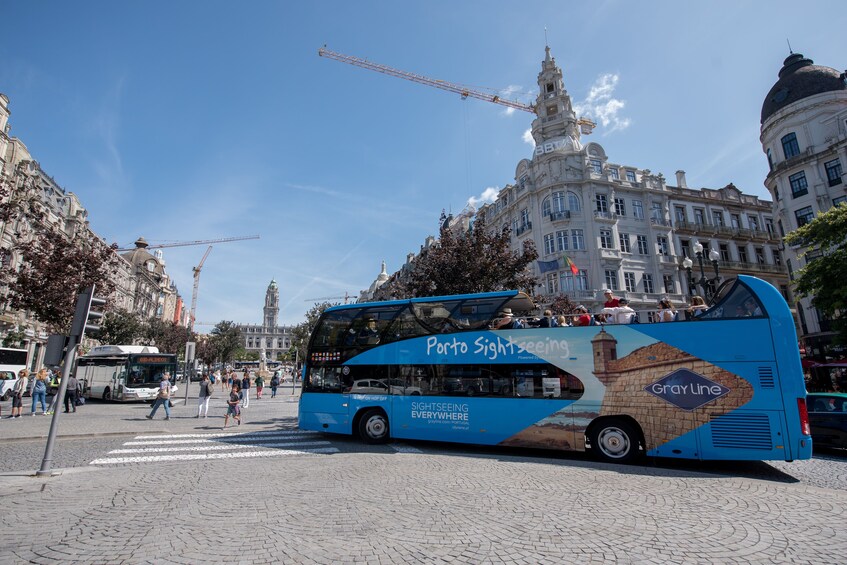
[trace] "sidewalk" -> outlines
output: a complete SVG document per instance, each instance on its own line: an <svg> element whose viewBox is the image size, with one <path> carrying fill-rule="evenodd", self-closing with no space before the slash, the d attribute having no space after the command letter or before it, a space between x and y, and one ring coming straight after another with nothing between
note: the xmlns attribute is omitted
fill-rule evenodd
<svg viewBox="0 0 847 565"><path fill-rule="evenodd" d="M209 404L209 417L196 419L199 387L197 382L189 383L187 403L185 395L185 382L180 382L180 389L172 400L174 404L170 419L166 421L164 409L160 407L151 421L144 417L151 412L151 404L144 402L118 403L89 400L74 413L63 413L63 406L59 407L58 436L65 438L114 435L128 435L142 433L170 433L220 429L223 424L229 392L216 389ZM278 388L277 397L272 399L270 388L265 387L262 400L256 398L255 388L251 389L249 407L243 410L243 423L252 431L275 428L283 421L290 422L292 418L296 419L300 389L296 388L293 395L290 382L287 386ZM14 419L6 418L11 412L11 400L2 403L2 419L0 423L0 439L8 441L20 441L47 438L53 416L43 416L39 410L34 417L30 415L31 398L25 397L22 417Z"/></svg>

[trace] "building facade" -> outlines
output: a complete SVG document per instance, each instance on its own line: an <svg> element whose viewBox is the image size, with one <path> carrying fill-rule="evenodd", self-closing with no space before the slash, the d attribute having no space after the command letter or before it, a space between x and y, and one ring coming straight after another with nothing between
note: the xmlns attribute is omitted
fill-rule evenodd
<svg viewBox="0 0 847 565"><path fill-rule="evenodd" d="M695 278L700 279L693 247L701 243L706 257L711 249L718 252L721 277L744 273L766 279L788 296L788 284L773 219L772 203L743 193L731 184L721 188L689 188L683 170L676 173L676 185L670 184L661 173L612 161L601 144L582 141L590 129L576 116L559 68L547 49L538 80L537 115L530 130L536 145L532 157L518 162L514 184L505 185L494 202L479 209L492 229L512 228L512 250L521 250L524 241L532 239L540 255L535 268L541 284L535 294L541 304L562 293L594 310L602 306L604 288L629 299L634 310L653 310L661 297L668 297L678 308L688 303L691 294L702 294L702 290L692 287L682 263L686 256L695 260ZM706 277L713 276L708 258Z"/></svg>
<svg viewBox="0 0 847 565"><path fill-rule="evenodd" d="M844 177L844 168L847 163L847 74L830 67L814 65L813 60L792 52L779 71L777 80L766 96L762 106L760 139L770 170L764 182L773 199L773 213L781 236L800 227L834 206L847 201L847 181ZM832 334L829 323L813 305L811 298L803 298L796 305L802 337L809 357L824 359L830 352ZM809 249L799 245L784 247L786 269L791 276L817 254L804 255ZM833 284L847 284L843 281L833 281Z"/></svg>
<svg viewBox="0 0 847 565"><path fill-rule="evenodd" d="M291 327L278 325L279 305L279 289L276 281L272 280L267 289L263 309L263 324L240 324L236 326L241 333L243 340L243 345L247 352L256 352L261 360L273 361L280 360L287 354L291 347Z"/></svg>
<svg viewBox="0 0 847 565"><path fill-rule="evenodd" d="M9 98L0 93L0 178L12 191L6 198L19 200L19 208L33 207L44 214L44 223L72 238L79 235L94 245L109 246L90 229L87 211L75 194L66 190L35 160L21 139L11 136ZM141 237L132 252L118 256L117 267L113 273L115 289L109 299L109 308L118 308L139 314L146 319L155 318L168 321L186 318L182 312L178 315L180 301L176 287L166 273L161 253L153 255L146 251L146 244ZM44 347L48 336L45 324L37 321L28 312L12 310L5 299L9 289L0 281L0 338L20 332L24 337L20 342L29 352L29 367L35 369L42 365ZM20 268L22 261L18 248L20 244L32 240L44 226L32 221L34 214L25 214L7 221L0 220L0 267L6 272L13 272Z"/></svg>

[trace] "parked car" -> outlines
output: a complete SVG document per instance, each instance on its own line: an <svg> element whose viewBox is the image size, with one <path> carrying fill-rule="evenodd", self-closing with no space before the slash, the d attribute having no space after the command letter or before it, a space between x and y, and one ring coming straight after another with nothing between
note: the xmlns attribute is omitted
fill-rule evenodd
<svg viewBox="0 0 847 565"><path fill-rule="evenodd" d="M847 448L847 393L808 393L807 398L807 406L814 446Z"/></svg>
<svg viewBox="0 0 847 565"><path fill-rule="evenodd" d="M354 381L352 384L349 391L352 394L374 394L385 395L389 394L389 386L382 381L376 380L365 379Z"/></svg>
<svg viewBox="0 0 847 565"><path fill-rule="evenodd" d="M352 394L377 394L384 395L388 394L397 395L421 395L421 389L417 387L406 387L404 381L400 380L392 380L390 386L381 380L367 379L354 381L349 391Z"/></svg>
<svg viewBox="0 0 847 565"><path fill-rule="evenodd" d="M18 378L14 371L0 371L0 399L3 401L9 400L11 397L13 389L18 380Z"/></svg>

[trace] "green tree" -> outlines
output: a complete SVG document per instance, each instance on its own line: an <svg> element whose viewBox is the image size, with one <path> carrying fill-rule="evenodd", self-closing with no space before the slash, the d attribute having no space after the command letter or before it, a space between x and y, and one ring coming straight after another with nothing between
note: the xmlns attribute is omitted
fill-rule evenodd
<svg viewBox="0 0 847 565"><path fill-rule="evenodd" d="M214 346L213 340L208 336L197 336L196 350L195 354L197 359L198 359L207 365L211 365L218 360L218 353Z"/></svg>
<svg viewBox="0 0 847 565"><path fill-rule="evenodd" d="M554 298L550 308L554 315L558 315L561 314L566 316L570 316L576 313L577 305L571 301L570 297L564 294L560 294Z"/></svg>
<svg viewBox="0 0 847 565"><path fill-rule="evenodd" d="M188 341L193 341L191 332L186 328L171 322L167 322L157 319L150 319L143 327L141 341L146 345L156 346L160 352L183 355L185 350L185 346Z"/></svg>
<svg viewBox="0 0 847 565"><path fill-rule="evenodd" d="M46 209L41 200L37 164L26 161L20 163L12 175L0 177L0 221L5 225L14 224L20 226L19 231L28 233L18 237L15 247L21 259L20 268L15 271L5 269L0 272L0 283L8 284L8 293L0 299L7 302L11 308L31 312L34 318L46 324L51 332L68 334L78 293L94 284L98 296L109 296L114 290L113 275L119 260L114 250L116 246L108 246L87 229L81 227L69 236L59 224L49 221Z"/></svg>
<svg viewBox="0 0 847 565"><path fill-rule="evenodd" d="M832 329L836 332L834 343L847 344L847 274L847 203L842 203L820 215L810 222L786 235L785 242L789 245L804 245L808 250L803 254L807 256L811 253L820 254L810 259L803 268L795 272L794 288L799 297L812 297L812 303L832 324Z"/></svg>
<svg viewBox="0 0 847 565"><path fill-rule="evenodd" d="M238 349L242 347L242 338L241 333L233 321L221 321L215 326L211 332L212 337L211 340L213 347L217 353L217 357L223 362L229 362L235 359L234 355Z"/></svg>
<svg viewBox="0 0 847 565"><path fill-rule="evenodd" d="M129 345L134 344L136 340L142 337L145 325L137 314L121 309L117 309L106 313L103 319L100 333L97 337L100 342L106 344L114 344Z"/></svg>
<svg viewBox="0 0 847 565"><path fill-rule="evenodd" d="M11 276L9 287L9 303L12 308L31 311L34 317L58 333L69 333L78 293L92 285L96 285L96 295L107 296L114 290L113 273L118 259L113 248L92 240L81 234L69 238L62 232L50 229L39 233L31 240L17 245L23 262L19 270Z"/></svg>
<svg viewBox="0 0 847 565"><path fill-rule="evenodd" d="M15 348L21 348L26 338L23 328L19 326L16 329L8 331L2 342L2 347Z"/></svg>
<svg viewBox="0 0 847 565"><path fill-rule="evenodd" d="M297 357L301 363L305 359L307 347L312 333L321 315L326 309L340 303L334 303L325 302L321 303L316 303L305 315L306 320L300 324L292 328L291 333L292 346L289 352L290 358L292 361Z"/></svg>
<svg viewBox="0 0 847 565"><path fill-rule="evenodd" d="M513 252L510 245L511 237L509 227L499 232L489 230L483 215L477 215L471 229L457 236L443 220L438 242L415 259L408 282L398 284L391 291L398 297L434 296L516 289L532 294L538 280L527 267L539 257L532 239L523 242L521 252Z"/></svg>

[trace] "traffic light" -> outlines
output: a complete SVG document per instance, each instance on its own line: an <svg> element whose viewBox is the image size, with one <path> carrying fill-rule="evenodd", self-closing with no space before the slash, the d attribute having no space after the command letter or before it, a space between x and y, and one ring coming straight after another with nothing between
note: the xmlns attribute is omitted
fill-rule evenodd
<svg viewBox="0 0 847 565"><path fill-rule="evenodd" d="M101 298L94 295L95 286L93 285L78 295L75 314L73 319L71 335L76 337L80 342L86 333L97 333L100 329L99 321L105 316L101 309L106 302L105 298Z"/></svg>

